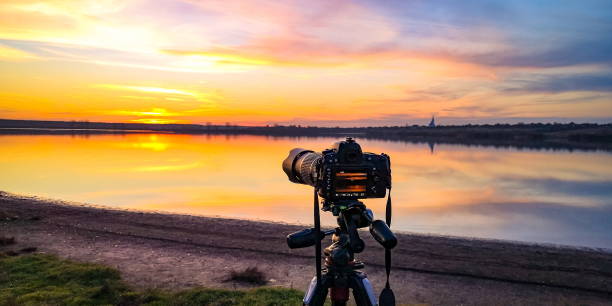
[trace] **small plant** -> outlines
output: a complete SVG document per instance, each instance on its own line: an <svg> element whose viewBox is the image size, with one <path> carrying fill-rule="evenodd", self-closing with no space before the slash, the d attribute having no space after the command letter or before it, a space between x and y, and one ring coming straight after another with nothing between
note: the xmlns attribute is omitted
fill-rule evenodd
<svg viewBox="0 0 612 306"><path fill-rule="evenodd" d="M229 278L225 281L233 281L249 283L259 285L265 285L267 282L265 273L261 271L256 267L250 267L242 271L231 271Z"/></svg>
<svg viewBox="0 0 612 306"><path fill-rule="evenodd" d="M35 247L25 247L27 248L23 248L19 250L19 253L23 254L28 253L32 253L37 251L37 248Z"/></svg>

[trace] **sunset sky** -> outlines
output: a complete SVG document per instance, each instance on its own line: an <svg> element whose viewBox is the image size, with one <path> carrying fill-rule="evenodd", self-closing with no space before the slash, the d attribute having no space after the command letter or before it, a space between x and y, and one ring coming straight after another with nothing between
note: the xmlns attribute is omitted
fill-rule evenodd
<svg viewBox="0 0 612 306"><path fill-rule="evenodd" d="M0 118L21 119L178 123L291 124L334 126L405 124L424 124L434 114L442 124L514 122L612 122L612 1L471 1L442 0L438 1L275 1L233 0L211 1L183 0L72 0L1 0L0 8Z"/></svg>

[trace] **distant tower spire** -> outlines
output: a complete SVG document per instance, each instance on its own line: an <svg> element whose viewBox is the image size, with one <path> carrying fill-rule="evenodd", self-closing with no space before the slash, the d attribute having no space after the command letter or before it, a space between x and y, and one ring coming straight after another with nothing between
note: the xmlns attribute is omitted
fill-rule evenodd
<svg viewBox="0 0 612 306"><path fill-rule="evenodd" d="M428 126L429 127L433 127L437 126L435 124L435 119L433 115L432 118Z"/></svg>

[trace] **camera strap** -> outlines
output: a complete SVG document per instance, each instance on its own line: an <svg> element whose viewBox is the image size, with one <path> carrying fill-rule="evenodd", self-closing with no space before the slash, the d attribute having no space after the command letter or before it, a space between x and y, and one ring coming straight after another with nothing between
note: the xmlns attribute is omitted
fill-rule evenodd
<svg viewBox="0 0 612 306"><path fill-rule="evenodd" d="M315 243L315 248L316 270L316 275L317 285L319 285L321 280L321 237L318 235L321 235L320 222L319 200L318 197L318 188L314 188L314 203L313 207L314 211L314 224L315 232L318 236Z"/></svg>
<svg viewBox="0 0 612 306"><path fill-rule="evenodd" d="M390 286L389 280L391 269L391 250L386 248L385 249L385 259L386 281L385 287L382 291L379 297L379 305L384 306L388 306L395 305L395 297L393 292ZM386 206L386 222L387 226L391 227L392 211L391 190L391 186L389 186L388 191L389 192L387 201Z"/></svg>

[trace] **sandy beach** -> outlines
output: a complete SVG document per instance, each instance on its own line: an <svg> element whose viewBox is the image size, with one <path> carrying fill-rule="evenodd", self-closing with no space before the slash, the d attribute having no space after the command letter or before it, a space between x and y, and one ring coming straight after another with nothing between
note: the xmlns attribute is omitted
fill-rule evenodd
<svg viewBox="0 0 612 306"><path fill-rule="evenodd" d="M119 269L127 282L139 288L158 288L179 289L199 286L221 288L245 288L252 285L225 281L230 272L256 266L267 274L268 286L290 287L304 290L314 273L313 249L290 250L285 244L285 235L303 228L296 225L148 212L125 211L23 196L0 192L0 236L15 237L17 244L0 250L35 247L40 251L75 260L101 263ZM392 284L399 302L406 304L455 305L609 305L612 300L612 251L608 250L487 240L412 234L398 234L399 244L393 252ZM366 263L365 270L378 293L384 282L383 250L370 236L367 231L361 234L366 243L366 250L357 257Z"/></svg>

